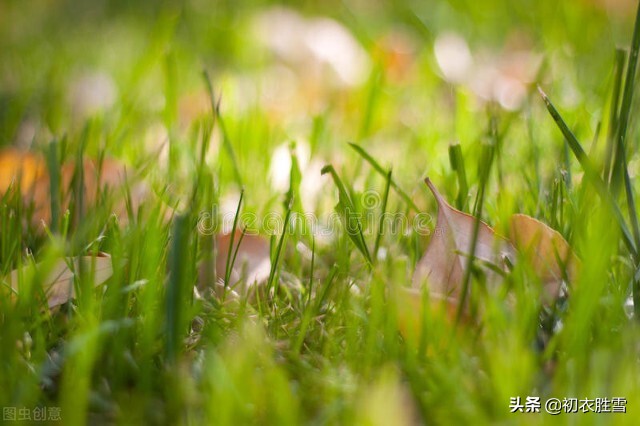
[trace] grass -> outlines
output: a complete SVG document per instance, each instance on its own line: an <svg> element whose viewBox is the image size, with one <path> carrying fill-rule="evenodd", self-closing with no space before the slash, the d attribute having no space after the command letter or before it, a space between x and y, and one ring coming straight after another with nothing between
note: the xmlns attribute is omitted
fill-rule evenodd
<svg viewBox="0 0 640 426"><path fill-rule="evenodd" d="M0 13L0 146L19 145L43 154L51 181L51 224L46 230L32 220L35 206L23 202L16 187L0 197L0 277L34 259L43 269L22 283L17 299L4 286L0 300L0 405L3 409L58 409L63 424L612 424L635 424L640 400L638 353L640 306L640 244L635 191L639 188L635 83L640 30L631 13L606 12L589 2L442 1L428 6L407 0L362 8L358 2L301 2L293 7L306 16L329 16L345 24L365 50L372 71L362 84L341 89L314 77L270 53L251 32L255 15L273 2L219 2L213 7L194 0L183 4L107 2L97 4L4 2ZM437 207L422 181L426 175L458 209L485 221L506 236L511 213L528 213L561 232L581 259L581 273L560 299L545 307L539 276L524 257L517 260L501 286L493 290L470 256L464 279L482 315L477 322L454 321L432 305L427 290L406 298L413 271L429 240L414 226L398 227L389 217L434 228ZM466 37L472 50L507 51L505 37L543 55L546 66L527 87L521 106L508 111L495 102L482 102L468 85L444 82L433 54L434 39L446 29ZM200 266L214 262L214 252L227 252L225 278L238 258L237 243L251 230L271 240L271 269L267 282L251 297L220 297L214 292L194 292ZM53 312L47 310L40 285L46 270L62 257L91 255L99 251L111 254L114 274L104 286L93 289L91 271L77 271L76 298ZM511 397L627 398L627 414L510 414ZM128 165L126 213L117 218L109 213L117 201L112 191L101 191L96 202L85 206L83 186L96 177L83 174L82 157L116 158ZM225 251L197 227L201 212L212 212L217 226L228 209L239 234ZM79 81L101 80L103 71L115 87L108 102L93 110L73 97ZM291 166L284 187L274 184L273 152L287 146ZM149 183L154 196L135 209L133 181L140 173ZM315 235L294 219L305 213L317 218ZM394 50L383 47L390 34L412 40ZM61 165L76 164L73 182L65 189ZM59 190L72 192L68 211ZM631 299L636 303L631 316L622 307ZM244 213L261 220L243 224ZM545 88L541 100L534 86ZM298 82L289 92L288 79Z"/></svg>

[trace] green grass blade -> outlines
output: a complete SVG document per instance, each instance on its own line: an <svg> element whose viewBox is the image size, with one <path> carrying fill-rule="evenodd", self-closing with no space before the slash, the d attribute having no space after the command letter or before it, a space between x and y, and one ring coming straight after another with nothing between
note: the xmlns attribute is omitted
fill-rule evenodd
<svg viewBox="0 0 640 426"><path fill-rule="evenodd" d="M286 211L283 227L282 233L279 238L278 243L275 254L271 262L271 267L267 285L267 289L270 290L274 284L274 282L279 283L275 279L276 274L277 270L281 257L284 244L285 238L286 237L292 210L292 204L290 203ZM276 286L276 294L277 292L277 284Z"/></svg>
<svg viewBox="0 0 640 426"><path fill-rule="evenodd" d="M363 116L359 132L359 141L369 136L374 117L379 101L380 94L384 84L384 73L381 64L376 64L369 80Z"/></svg>
<svg viewBox="0 0 640 426"><path fill-rule="evenodd" d="M235 235L237 227L240 214L240 211L244 195L244 190L241 190L240 197L238 203L230 236L229 247L227 253L226 265L225 270L225 280L224 285L225 289L230 285L229 281L231 276L233 265L232 255L234 251L234 245Z"/></svg>
<svg viewBox="0 0 640 426"><path fill-rule="evenodd" d="M373 263L364 238L362 224L358 213L349 195L345 186L332 165L325 165L321 171L322 174L330 173L339 192L339 201L335 208L338 213L342 216L345 223L345 227L348 235L354 244L362 254L369 264Z"/></svg>
<svg viewBox="0 0 640 426"><path fill-rule="evenodd" d="M220 111L220 100L216 101L215 98L213 87L209 74L205 70L203 73L209 94L210 101L213 113L221 132L223 145L231 161L237 186L243 187L243 183L236 155L234 150Z"/></svg>
<svg viewBox="0 0 640 426"><path fill-rule="evenodd" d="M177 70L178 65L175 52L173 50L169 50L165 55L164 60L164 77L165 108L163 113L165 125L166 125L167 129L172 129L177 121L178 113L178 96L177 91L178 69Z"/></svg>
<svg viewBox="0 0 640 426"><path fill-rule="evenodd" d="M484 145L480 160L479 169L479 191L474 210L474 221L472 237L464 272L461 294L456 312L455 325L459 324L461 320L469 290L471 278L480 229L481 218L484 201L485 192L495 155L495 145ZM496 136L494 131L494 137Z"/></svg>
<svg viewBox="0 0 640 426"><path fill-rule="evenodd" d="M456 200L456 207L460 210L464 210L466 206L467 202L468 186L465 167L460 144L459 143L455 143L449 146L449 158L452 169L456 172L458 180L458 196Z"/></svg>
<svg viewBox="0 0 640 426"><path fill-rule="evenodd" d="M60 216L60 178L61 174L60 167L59 150L58 152L59 145L57 141L53 140L47 147L46 155L47 165L49 175L50 189L49 187L50 197L51 221L50 228L53 233L57 232L59 226Z"/></svg>
<svg viewBox="0 0 640 426"><path fill-rule="evenodd" d="M392 172L390 169L387 174L385 189L382 201L381 212L379 223L374 246L373 255L373 261L377 260L377 255L379 250L380 244L384 230L385 217L388 201L388 197L390 190L392 176Z"/></svg>
<svg viewBox="0 0 640 426"><path fill-rule="evenodd" d="M315 245L315 237L312 237L312 246L310 272L309 281L307 291L307 295L306 306L308 306L310 302L313 289L313 282L315 267L316 248Z"/></svg>
<svg viewBox="0 0 640 426"><path fill-rule="evenodd" d="M239 251L240 246L246 234L246 227L243 227L241 231L239 239L237 244L233 253L233 258L232 256L231 262L232 268L234 264L235 265Z"/></svg>
<svg viewBox="0 0 640 426"><path fill-rule="evenodd" d="M610 185L611 181L612 163L614 159L614 153L616 149L617 140L616 136L619 123L619 113L620 95L622 87L622 78L626 57L626 52L622 49L616 49L615 60L614 80L611 101L609 119L609 126L607 138L607 144L604 163L603 177Z"/></svg>
<svg viewBox="0 0 640 426"><path fill-rule="evenodd" d="M636 244L636 247L640 247L640 228L638 222L637 212L631 180L628 171L625 149L620 146L620 164L622 168L627 205ZM632 295L634 302L634 316L637 321L640 321L640 280L637 279L637 274L640 270L640 266L638 266L639 259L636 259L636 271L632 284Z"/></svg>
<svg viewBox="0 0 640 426"><path fill-rule="evenodd" d="M168 265L170 273L166 293L165 319L166 323L166 354L169 362L175 362L181 350L183 338L186 331L186 310L187 296L191 290L187 280L188 259L186 255L189 249L189 220L187 215L180 215L175 217L173 225L173 232L168 261Z"/></svg>
<svg viewBox="0 0 640 426"><path fill-rule="evenodd" d="M295 143L291 143L289 148L290 150L290 154L291 164L289 180L289 188L285 196L284 207L287 208L291 204L294 211L300 214L303 210L301 202L300 189L302 178L298 157L297 158L295 147L296 147Z"/></svg>
<svg viewBox="0 0 640 426"><path fill-rule="evenodd" d="M350 148L351 147L361 156L381 175L386 177L387 171L369 154L360 146L353 143L349 143ZM406 192L401 189L397 183L393 180L391 180L391 185L399 196L415 211L418 212L420 211L416 204L412 201L410 196Z"/></svg>
<svg viewBox="0 0 640 426"><path fill-rule="evenodd" d="M568 127L556 109L542 89L538 88L549 112L563 134L568 144L584 170L586 176L590 181L603 201L611 208L622 234L625 244L636 260L638 256L636 245L619 208L604 182L597 173L595 168L586 154L578 140Z"/></svg>
<svg viewBox="0 0 640 426"><path fill-rule="evenodd" d="M628 124L631 112L635 81L635 77L638 59L638 54L640 47L640 2L638 5L631 48L627 68L623 96L620 108L617 136L618 143L616 146L616 160L614 164L614 168L613 183L615 188L619 179L619 173L621 172L620 163L622 155L621 149L626 151L627 147L626 141Z"/></svg>
<svg viewBox="0 0 640 426"><path fill-rule="evenodd" d="M626 158L625 149L620 150L621 158L620 156L625 189L628 211L636 245L636 247L640 247L640 228L638 223L637 210L631 181L628 170Z"/></svg>

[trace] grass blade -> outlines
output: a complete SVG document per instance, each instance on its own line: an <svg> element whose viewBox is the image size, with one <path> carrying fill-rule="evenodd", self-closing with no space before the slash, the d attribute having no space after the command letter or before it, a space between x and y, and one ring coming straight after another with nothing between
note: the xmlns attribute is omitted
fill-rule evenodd
<svg viewBox="0 0 640 426"><path fill-rule="evenodd" d="M326 165L321 169L321 174L330 173L339 191L339 201L335 208L338 213L342 215L347 233L349 237L365 258L369 264L373 263L364 238L362 224L358 213L343 183L332 165Z"/></svg>
<svg viewBox="0 0 640 426"><path fill-rule="evenodd" d="M630 217L633 234L635 239L636 247L640 247L640 228L638 222L637 211L633 191L633 189L627 166L626 155L624 148L621 148L620 153L620 162L621 164L624 182L628 211Z"/></svg>
<svg viewBox="0 0 640 426"><path fill-rule="evenodd" d="M379 63L375 67L369 80L364 111L362 121L359 132L359 141L369 136L374 117L379 101L381 91L384 84L384 71Z"/></svg>
<svg viewBox="0 0 640 426"><path fill-rule="evenodd" d="M458 196L456 200L456 207L460 210L464 210L467 202L468 186L465 167L460 144L459 143L455 143L449 146L449 158L452 169L456 172L458 179L458 190L459 188Z"/></svg>
<svg viewBox="0 0 640 426"><path fill-rule="evenodd" d="M479 170L479 190L474 209L474 218L473 231L469 253L465 267L462 285L460 300L457 307L455 322L456 325L460 323L464 309L469 289L471 277L479 235L482 210L486 186L488 181L495 154L494 144L489 145L485 145L480 159ZM495 131L492 136L496 136Z"/></svg>
<svg viewBox="0 0 640 426"><path fill-rule="evenodd" d="M277 269L281 256L285 238L287 233L288 228L292 210L292 204L290 203L287 208L282 233L279 239L275 254L273 259L271 263L271 268L267 285L267 289L270 290L273 285ZM276 291L274 294L278 291L276 287Z"/></svg>
<svg viewBox="0 0 640 426"><path fill-rule="evenodd" d="M373 167L377 172L386 177L387 171L369 154L360 146L353 143L348 144ZM419 212L419 209L408 194L400 188L398 184L393 180L391 180L391 185L397 193L414 211Z"/></svg>
<svg viewBox="0 0 640 426"><path fill-rule="evenodd" d="M315 266L315 258L316 254L315 243L315 237L313 237L312 240L312 255L311 259L310 272L307 297L306 306L308 307L310 302L313 289L313 282Z"/></svg>
<svg viewBox="0 0 640 426"><path fill-rule="evenodd" d="M243 187L243 183L235 153L220 111L220 100L216 101L211 80L209 75L205 70L203 73L208 90L212 109L214 116L219 126L222 136L222 143L230 158L233 169L236 182L238 186Z"/></svg>
<svg viewBox="0 0 640 426"><path fill-rule="evenodd" d="M236 231L242 203L244 194L244 190L242 190L239 199L238 204L234 218L233 227L231 231L229 244L229 248L227 254L224 285L225 289L229 286L229 282L233 266L233 263L232 256Z"/></svg>
<svg viewBox="0 0 640 426"><path fill-rule="evenodd" d="M60 178L61 174L60 167L60 161L58 151L58 142L54 139L48 146L46 154L47 165L49 174L50 190L50 198L51 220L50 228L53 233L57 232L59 223L60 207Z"/></svg>
<svg viewBox="0 0 640 426"><path fill-rule="evenodd" d="M381 240L384 230L385 217L388 201L388 197L390 189L391 183L391 179L392 171L388 170L384 194L381 209L381 214L379 222L378 230L375 241L373 255L373 260L377 260L377 256Z"/></svg>
<svg viewBox="0 0 640 426"><path fill-rule="evenodd" d="M191 292L187 280L187 273L188 263L185 258L189 248L189 223L187 215L176 216L173 226L173 232L168 263L170 273L166 293L166 354L169 362L174 362L181 350L182 344L182 339L186 330L185 326L186 324L185 311L187 295Z"/></svg>
<svg viewBox="0 0 640 426"><path fill-rule="evenodd" d="M612 163L614 159L614 153L616 149L616 136L619 123L619 113L620 95L622 87L622 78L626 57L626 52L622 49L616 49L615 64L615 71L609 119L609 126L607 138L607 146L605 154L603 176L606 182L611 183Z"/></svg>
<svg viewBox="0 0 640 426"><path fill-rule="evenodd" d="M631 48L628 63L622 102L620 108L619 120L617 132L616 158L614 162L613 186L615 189L621 172L622 150L626 150L626 140L629 117L631 112L633 95L635 83L635 77L640 46L640 4L639 2L637 11Z"/></svg>
<svg viewBox="0 0 640 426"><path fill-rule="evenodd" d="M585 173L585 175L591 182L602 200L611 208L622 234L625 244L635 259L639 259L636 245L619 208L604 182L597 173L595 168L586 154L578 140L568 127L556 109L542 89L538 88L549 112L563 134L566 141L581 165Z"/></svg>
<svg viewBox="0 0 640 426"><path fill-rule="evenodd" d="M292 204L292 209L297 213L301 213L303 210L301 201L300 190L302 175L300 168L300 163L296 154L296 145L294 141L289 145L291 164L289 180L289 188L285 196L284 207L288 208L289 204Z"/></svg>

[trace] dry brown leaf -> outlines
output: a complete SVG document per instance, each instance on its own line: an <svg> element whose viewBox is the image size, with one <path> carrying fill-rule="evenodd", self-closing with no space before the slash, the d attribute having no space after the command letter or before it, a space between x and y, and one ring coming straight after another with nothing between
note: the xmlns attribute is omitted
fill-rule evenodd
<svg viewBox="0 0 640 426"><path fill-rule="evenodd" d="M421 289L402 287L398 289L397 298L398 305L404 308L398 310L398 325L399 329L405 337L419 338L422 327L423 311ZM444 317L454 319L458 308L458 300L452 297L441 296L436 294L429 294L430 312L435 316ZM465 313L462 319L466 321L470 319Z"/></svg>
<svg viewBox="0 0 640 426"><path fill-rule="evenodd" d="M413 278L413 287L418 288L426 283L433 298L458 301L461 295L465 269L469 258L468 254L472 241L475 218L454 208L448 204L427 177L426 183L436 199L438 206L438 215L435 231L423 256L418 263ZM476 248L473 256L479 260L479 264L488 263L502 269L506 268L506 257L512 262L515 257L515 249L508 241L496 235L492 228L483 222L480 222ZM486 267L487 278L489 283L495 282L499 280L498 274Z"/></svg>
<svg viewBox="0 0 640 426"><path fill-rule="evenodd" d="M0 151L0 195L4 194L12 184L20 180L20 188L22 196L26 203L33 202L34 210L33 220L37 225L42 221L49 224L51 220L50 181L44 159L35 153L21 151L14 148L7 148ZM128 171L125 165L113 159L104 159L100 165L90 159L83 159L83 196L85 207L93 205L98 201L100 192L106 189L114 194L113 212L123 221L127 219L125 187L129 186L133 212L137 209L149 193L147 185ZM60 169L61 207L63 212L68 208L71 200L73 179L76 172L76 166L72 161L62 165Z"/></svg>
<svg viewBox="0 0 640 426"><path fill-rule="evenodd" d="M42 158L33 153L19 150L15 148L5 148L0 151L0 194L4 194L8 190L11 185L17 183L20 179L20 187L22 191L28 191L37 179L46 174L46 167Z"/></svg>
<svg viewBox="0 0 640 426"><path fill-rule="evenodd" d="M579 261L568 243L561 234L535 218L522 214L513 214L510 222L512 241L516 248L528 258L533 268L539 275L544 285L545 299L554 300L559 294L565 271L570 281L574 281L576 277Z"/></svg>
<svg viewBox="0 0 640 426"><path fill-rule="evenodd" d="M255 284L264 283L269 277L271 266L269 241L262 237L257 235L246 234L242 236L242 231L236 231L234 235L234 242L231 254L232 261L234 253L240 242L235 262L231 270L228 286L237 290L234 286L240 281L244 282L245 288L238 289L242 292ZM203 263L200 269L200 289L212 285L218 293L224 285L227 261L230 247L231 233L223 233L216 236L216 246L217 254L215 260L215 283L207 282L207 276L213 277L213 271L206 271L207 265Z"/></svg>
<svg viewBox="0 0 640 426"><path fill-rule="evenodd" d="M110 191L114 196L113 212L122 220L126 220L125 186L129 184L133 211L136 211L148 192L145 183L135 181L131 173L128 173L125 165L113 159L104 159L100 165L89 159L83 159L83 197L85 208L94 205L99 199L99 194L103 191ZM50 210L50 194L49 179L48 175L37 181L33 196L35 207L34 219L49 222L51 217ZM68 208L72 195L71 188L76 169L75 163L66 163L60 168L62 195L62 202L61 207L63 211Z"/></svg>
<svg viewBox="0 0 640 426"><path fill-rule="evenodd" d="M51 267L46 276L41 282L43 291L47 298L47 302L50 309L63 304L75 297L74 284L74 276L80 265L80 261L87 272L92 274L92 279L95 286L99 286L109 279L113 273L111 261L111 257L107 254L103 253L98 253L95 257L89 256L74 258L60 259ZM20 272L25 277L30 273L35 273L41 265L39 264L31 265L12 271L10 275L5 279L10 285L15 294L19 294L19 289L18 285ZM73 269L68 266L73 264Z"/></svg>

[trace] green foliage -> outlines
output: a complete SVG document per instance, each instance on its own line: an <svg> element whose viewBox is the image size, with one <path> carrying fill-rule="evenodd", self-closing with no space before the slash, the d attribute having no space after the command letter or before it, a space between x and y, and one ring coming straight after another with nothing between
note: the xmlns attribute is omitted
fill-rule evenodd
<svg viewBox="0 0 640 426"><path fill-rule="evenodd" d="M75 281L78 297L51 313L45 309L39 273L23 280L18 300L6 282L0 282L0 407L60 407L63 424L531 424L634 423L640 402L639 329L623 308L632 295L640 319L640 235L635 198L638 182L638 127L635 73L640 34L631 14L602 10L599 1L556 2L489 0L366 2L354 1L286 2L304 17L325 16L342 23L365 49L371 73L359 86L339 87L323 82L304 65L285 63L253 33L256 16L278 1L186 1L0 2L0 147L18 145L45 154L52 218L49 229L33 221L34 206L21 201L19 184L0 196L0 278L34 259L48 268L60 257L110 253L114 272L106 284L93 290L90 271L80 271ZM449 201L507 234L506 218L516 211L533 215L563 234L582 261L582 272L553 305L543 305L538 272L519 258L498 292L478 291L479 324L455 323L433 309L427 291L408 301L402 297L429 237L410 225L419 213L437 214L422 182L427 174ZM465 37L473 53L487 50L500 57L514 47L540 55L545 62L517 109L507 110L477 95L471 85L446 82L434 56L434 41L447 30ZM227 200L241 199L233 208L233 248L248 231L257 230L272 241L269 281L248 298L218 297L215 291L193 291L201 265L215 264L213 238L197 227L204 211L216 226L221 224ZM84 203L82 157L120 159L148 180L154 198L119 219L110 214L113 193L102 192L93 205ZM628 414L509 414L510 397L626 397ZM288 184L276 186L274 152L283 145L289 148ZM99 109L89 108L80 83L89 81L106 91ZM243 212L262 220L276 211L281 227L242 222ZM473 270L470 258L464 283L484 289L485 283ZM64 189L61 165L74 164L74 181ZM226 251L226 283L239 254L236 249ZM301 226L296 217L308 214L319 218L313 229ZM397 228L384 221L390 214L406 218L409 226ZM335 207L343 224L324 233ZM73 197L66 212L60 191L70 191ZM542 103L533 89L537 83L547 92ZM390 40L407 40L393 50L383 47ZM378 204L368 206L366 194L378 193ZM406 70L389 66L407 60ZM631 45L629 55L615 47Z"/></svg>

